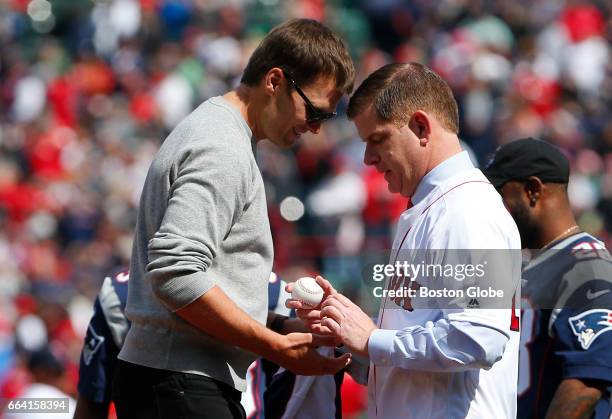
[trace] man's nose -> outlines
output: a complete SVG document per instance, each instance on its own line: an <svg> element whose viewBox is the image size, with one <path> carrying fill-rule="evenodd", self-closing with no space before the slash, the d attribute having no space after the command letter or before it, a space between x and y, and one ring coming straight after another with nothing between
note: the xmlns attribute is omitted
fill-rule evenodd
<svg viewBox="0 0 612 419"><path fill-rule="evenodd" d="M363 160L365 165L375 165L377 162L377 158L376 153L374 153L369 145L366 145L366 148L364 154L364 160Z"/></svg>

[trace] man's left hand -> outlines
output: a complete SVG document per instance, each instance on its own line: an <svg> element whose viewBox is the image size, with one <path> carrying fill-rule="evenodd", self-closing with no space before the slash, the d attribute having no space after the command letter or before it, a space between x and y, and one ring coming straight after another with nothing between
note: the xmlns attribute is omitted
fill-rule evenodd
<svg viewBox="0 0 612 419"><path fill-rule="evenodd" d="M321 314L322 324L331 330L353 354L365 356L368 357L368 341L371 334L377 328L369 316L365 313L355 304L342 294L337 293L328 296L322 304Z"/></svg>

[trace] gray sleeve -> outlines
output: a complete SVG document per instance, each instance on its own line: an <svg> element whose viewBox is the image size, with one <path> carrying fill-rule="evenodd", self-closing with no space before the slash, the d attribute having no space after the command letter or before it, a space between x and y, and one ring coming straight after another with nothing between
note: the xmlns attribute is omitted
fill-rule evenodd
<svg viewBox="0 0 612 419"><path fill-rule="evenodd" d="M191 141L178 158L175 169L176 176L171 181L167 205L160 227L148 244L148 255L147 276L155 294L170 310L175 311L191 303L212 288L216 281L207 274L221 242L229 232L235 219L239 217L249 195L250 181L250 161L241 148L232 147L232 141L209 141L199 139Z"/></svg>

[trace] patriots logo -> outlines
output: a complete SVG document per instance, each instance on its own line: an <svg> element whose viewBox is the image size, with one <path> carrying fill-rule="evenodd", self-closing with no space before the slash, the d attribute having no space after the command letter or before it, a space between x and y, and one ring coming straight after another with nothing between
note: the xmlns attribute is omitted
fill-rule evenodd
<svg viewBox="0 0 612 419"><path fill-rule="evenodd" d="M575 316L568 318L573 333L577 336L582 348L586 350L589 348L596 338L605 332L612 330L612 310L600 309L592 309Z"/></svg>
<svg viewBox="0 0 612 419"><path fill-rule="evenodd" d="M88 331L82 353L84 363L89 366L95 354L101 347L105 340L105 338L95 333L94 329L89 325Z"/></svg>

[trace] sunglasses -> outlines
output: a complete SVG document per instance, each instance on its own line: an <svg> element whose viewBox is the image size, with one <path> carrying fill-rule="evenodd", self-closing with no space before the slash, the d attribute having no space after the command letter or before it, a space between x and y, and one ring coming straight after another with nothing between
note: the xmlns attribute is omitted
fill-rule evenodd
<svg viewBox="0 0 612 419"><path fill-rule="evenodd" d="M312 103L301 89L294 80L292 76L287 71L283 71L286 77L290 82L293 87L300 96L304 101L306 106L306 122L309 124L322 123L331 119L337 116L337 112L324 112L317 108Z"/></svg>

